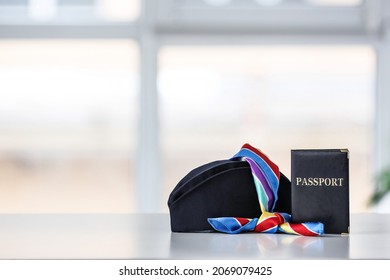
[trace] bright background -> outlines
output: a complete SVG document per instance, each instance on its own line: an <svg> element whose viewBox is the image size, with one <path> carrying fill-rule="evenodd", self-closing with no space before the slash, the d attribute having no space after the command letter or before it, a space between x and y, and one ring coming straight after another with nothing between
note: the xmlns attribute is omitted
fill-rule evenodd
<svg viewBox="0 0 390 280"><path fill-rule="evenodd" d="M298 148L348 148L350 152L351 212L390 211L387 202L370 209L366 203L375 188L375 175L390 163L388 120L385 109L390 103L386 89L390 89L389 82L383 78L389 70L389 40L386 34L386 1L340 0L171 0L154 1L130 0L20 0L16 1L0 0L0 213L98 213L169 212L165 202L176 183L193 168L213 160L230 158L246 141L259 148L278 164L282 172L290 176L290 150Z"/></svg>

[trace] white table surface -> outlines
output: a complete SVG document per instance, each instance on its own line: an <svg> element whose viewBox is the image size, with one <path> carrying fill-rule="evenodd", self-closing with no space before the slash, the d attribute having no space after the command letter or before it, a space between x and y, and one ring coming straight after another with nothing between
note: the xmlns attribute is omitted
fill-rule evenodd
<svg viewBox="0 0 390 280"><path fill-rule="evenodd" d="M251 233L235 235L230 235L218 233L171 233L170 228L169 214L0 214L0 259L390 259L390 214L359 214L351 215L351 233L345 237L337 235L318 237L306 237L281 234L257 234Z"/></svg>

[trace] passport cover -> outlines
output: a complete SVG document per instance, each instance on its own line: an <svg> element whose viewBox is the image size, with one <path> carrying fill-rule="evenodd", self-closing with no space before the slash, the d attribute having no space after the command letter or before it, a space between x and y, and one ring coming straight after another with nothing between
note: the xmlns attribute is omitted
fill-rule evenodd
<svg viewBox="0 0 390 280"><path fill-rule="evenodd" d="M315 150L291 150L291 170L292 202L291 207L292 217L292 221L297 223L304 222L322 222L324 225L324 231L328 234L334 234L349 233L349 153L347 149L317 149Z"/></svg>

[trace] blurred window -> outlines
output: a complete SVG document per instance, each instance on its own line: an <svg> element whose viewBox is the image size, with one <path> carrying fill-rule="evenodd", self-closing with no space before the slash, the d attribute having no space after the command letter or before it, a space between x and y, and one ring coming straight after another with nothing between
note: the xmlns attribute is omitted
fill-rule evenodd
<svg viewBox="0 0 390 280"><path fill-rule="evenodd" d="M120 22L131 22L137 20L140 14L140 0L14 0L0 0L0 22L13 23L29 21L35 22L58 23L67 22L71 23L100 22L109 22L113 23Z"/></svg>
<svg viewBox="0 0 390 280"><path fill-rule="evenodd" d="M303 0L310 4L321 6L358 6L363 4L363 0Z"/></svg>
<svg viewBox="0 0 390 280"><path fill-rule="evenodd" d="M363 0L176 0L173 6L179 6L189 8L205 8L205 7L218 9L219 8L236 8L238 9L254 7L264 8L287 7L296 7L315 6L322 7L320 6L328 7L326 6L335 7L351 7L358 6L362 4Z"/></svg>
<svg viewBox="0 0 390 280"><path fill-rule="evenodd" d="M351 210L366 211L366 198L373 189L371 180L374 142L374 112L376 53L368 44L374 40L382 47L379 37L384 19L381 1L355 0L167 0L149 1L148 6L141 0L0 0L0 201L0 212L130 212L142 209L134 202L151 193L157 201L160 185L141 182L134 192L133 177L158 176L163 173L161 208L167 212L166 201L169 193L180 178L197 165L220 158L228 158L246 141L266 151L288 176L290 148L349 148L351 153ZM155 57L158 56L158 101L153 88L141 87L141 94L147 94L147 98L138 98L138 78L154 77ZM134 168L134 155L161 149L163 156L161 166L158 155L145 158L145 166ZM162 116L158 122L144 111L139 112L140 102L145 102ZM151 141L138 132L159 127L159 138ZM142 69L151 69L151 76L140 76L139 60L143 62ZM278 45L281 41L294 43L298 36L306 45ZM138 51L138 41L157 53ZM198 44L220 42L218 46L203 47ZM327 42L347 45L310 45ZM136 125L145 123L149 125L136 130ZM145 144L136 147L136 139ZM243 46L247 42L260 45ZM144 169L156 163L156 168Z"/></svg>
<svg viewBox="0 0 390 280"><path fill-rule="evenodd" d="M167 46L160 53L159 85L161 105L163 164L165 200L176 183L188 172L197 166L218 159L227 159L240 149L241 145L248 142L262 150L274 161L278 164L282 172L290 177L290 150L296 148L349 148L351 153L350 171L351 201L351 211L356 212L366 210L367 197L372 189L371 177L373 134L375 68L375 52L371 46L274 46L235 46L197 47Z"/></svg>
<svg viewBox="0 0 390 280"><path fill-rule="evenodd" d="M0 187L0 212L134 212L133 168L138 70L138 45L132 40L0 40Z"/></svg>

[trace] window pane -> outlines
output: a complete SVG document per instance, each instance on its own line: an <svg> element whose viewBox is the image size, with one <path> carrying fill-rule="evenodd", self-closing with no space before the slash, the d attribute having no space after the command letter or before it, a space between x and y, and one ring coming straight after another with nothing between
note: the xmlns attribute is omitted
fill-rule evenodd
<svg viewBox="0 0 390 280"><path fill-rule="evenodd" d="M109 21L117 22L122 21L133 21L139 18L140 12L140 0L97 0L95 6L98 15L103 19Z"/></svg>
<svg viewBox="0 0 390 280"><path fill-rule="evenodd" d="M363 4L363 0L304 0L309 3L320 6L358 6Z"/></svg>
<svg viewBox="0 0 390 280"><path fill-rule="evenodd" d="M134 147L135 103L137 87L137 78L138 51L135 42L124 40L1 40L0 45L0 183L0 212L129 212L134 210L132 174Z"/></svg>
<svg viewBox="0 0 390 280"><path fill-rule="evenodd" d="M16 1L0 0L0 13L1 15L0 22L7 23L15 23L28 21L64 23L70 22L75 23L94 23L102 21L105 22L129 22L137 20L140 14L140 0L20 0Z"/></svg>
<svg viewBox="0 0 390 280"><path fill-rule="evenodd" d="M336 6L340 7L347 6L357 6L361 5L363 0L292 0L245 0L247 1L239 0L205 0L201 1L197 0L176 0L174 4L178 7L182 7L195 9L200 8L225 9L230 9L261 8L268 8L291 7L305 7L306 5L327 6Z"/></svg>
<svg viewBox="0 0 390 280"><path fill-rule="evenodd" d="M165 200L176 183L190 170L202 164L219 159L226 159L233 155L244 143L248 142L264 151L273 160L278 164L282 172L290 177L290 150L300 148L349 148L351 153L350 172L351 200L351 208L353 212L366 210L367 197L373 189L371 177L375 62L375 53L370 46L308 46L220 47L177 47L173 46L164 48L159 55L160 65L159 86L162 109L162 126L164 182Z"/></svg>

